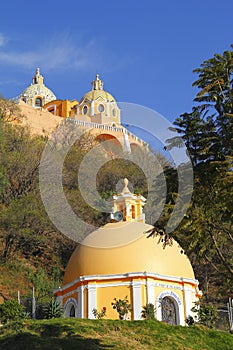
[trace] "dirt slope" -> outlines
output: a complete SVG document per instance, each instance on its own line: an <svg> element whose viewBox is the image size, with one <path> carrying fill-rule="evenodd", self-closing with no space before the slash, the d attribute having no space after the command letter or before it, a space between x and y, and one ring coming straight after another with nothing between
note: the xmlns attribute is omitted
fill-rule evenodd
<svg viewBox="0 0 233 350"><path fill-rule="evenodd" d="M22 121L22 125L29 126L33 135L49 135L56 127L58 125L62 122L63 118L61 117L55 116L51 113L43 109L36 109L26 104L22 101L21 101L19 106L24 117Z"/></svg>

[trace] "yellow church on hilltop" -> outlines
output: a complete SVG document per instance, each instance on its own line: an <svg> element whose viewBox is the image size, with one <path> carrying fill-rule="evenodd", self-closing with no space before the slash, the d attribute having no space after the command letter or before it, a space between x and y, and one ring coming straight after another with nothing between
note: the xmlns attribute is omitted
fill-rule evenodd
<svg viewBox="0 0 233 350"><path fill-rule="evenodd" d="M36 124L36 128L39 129L38 123L41 123L40 128L46 131L48 123L54 121L54 128L62 122L68 123L72 123L93 134L96 140L100 142L111 141L114 145L115 150L119 147L119 151L129 153L140 150L141 147L148 147L148 144L125 128L121 123L121 112L114 97L103 88L104 84L97 73L91 84L91 90L86 93L80 100L64 100L56 99L55 95L44 83L44 78L41 74L38 67L35 74L32 78L32 83L27 87L13 100L20 104L24 104L37 114L35 118L30 120L30 124ZM47 118L48 112L45 117L45 113L49 111L50 118ZM51 126L48 130L52 133ZM30 114L29 110L26 114Z"/></svg>
<svg viewBox="0 0 233 350"><path fill-rule="evenodd" d="M192 315L191 309L201 296L191 263L177 242L173 239L173 244L165 247L155 238L148 238L146 233L154 227L146 224L143 209L146 199L142 196L130 192L128 188L128 180L125 178L123 191L113 197L111 222L91 233L79 244L69 260L65 273L62 287L56 290L54 294L64 307L66 316L94 319L93 309L100 310L106 307L106 318L117 319L118 315L111 305L115 298L124 299L126 295L132 307L130 312L125 316L130 320L142 320L142 308L150 303L155 306L157 319L171 324L185 325L187 316ZM121 125L120 110L114 97L103 89L103 83L98 74L92 84L91 90L84 95L80 101L57 100L52 91L45 86L39 69L37 69L31 85L22 92L18 99L36 110L48 111L51 118L59 117L65 121L73 123L92 132L99 141L112 140L124 151L131 152L138 147L147 146L145 142L128 131ZM119 217L115 220L114 213L118 213Z"/></svg>

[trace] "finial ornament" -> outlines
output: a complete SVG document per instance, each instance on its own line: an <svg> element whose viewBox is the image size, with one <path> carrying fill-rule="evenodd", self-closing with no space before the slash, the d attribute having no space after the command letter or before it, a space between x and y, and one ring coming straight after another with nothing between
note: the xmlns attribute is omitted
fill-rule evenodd
<svg viewBox="0 0 233 350"><path fill-rule="evenodd" d="M123 182L124 180L124 187L122 191L123 195L125 193L132 193L129 191L128 184L129 182L127 178L124 178Z"/></svg>
<svg viewBox="0 0 233 350"><path fill-rule="evenodd" d="M96 74L96 78L93 82L92 80L92 90L103 90L103 84L104 84L102 80L99 78L99 74Z"/></svg>

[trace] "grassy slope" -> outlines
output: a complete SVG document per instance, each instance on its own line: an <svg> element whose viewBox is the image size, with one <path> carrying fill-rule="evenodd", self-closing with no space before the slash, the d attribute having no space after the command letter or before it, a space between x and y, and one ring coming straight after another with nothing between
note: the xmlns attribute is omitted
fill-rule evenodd
<svg viewBox="0 0 233 350"><path fill-rule="evenodd" d="M55 320L33 321L25 321L23 323L13 323L5 326L0 329L0 349L9 350L78 350L86 349L90 350L107 349L134 349L144 350L148 349L201 350L229 350L233 349L233 335L224 332L211 330L201 326L193 326L189 328L178 326L171 326L155 321L134 321L130 322L122 321L100 320L60 319Z"/></svg>

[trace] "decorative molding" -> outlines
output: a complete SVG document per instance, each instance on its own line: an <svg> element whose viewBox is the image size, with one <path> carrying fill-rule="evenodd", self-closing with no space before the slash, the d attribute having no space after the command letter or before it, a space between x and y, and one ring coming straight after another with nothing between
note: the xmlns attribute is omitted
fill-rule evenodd
<svg viewBox="0 0 233 350"><path fill-rule="evenodd" d="M152 303L154 306L155 294L155 283L151 283L151 282L147 280L146 285L147 299L147 303Z"/></svg>
<svg viewBox="0 0 233 350"><path fill-rule="evenodd" d="M98 288L115 287L122 286L128 286L132 285L132 282L128 281L130 282L116 282L110 283L112 282L108 283L97 283L96 286Z"/></svg>
<svg viewBox="0 0 233 350"><path fill-rule="evenodd" d="M162 282L156 282L156 280L164 280L168 282L174 283L178 283L183 285L184 283L193 285L197 287L199 283L196 279L182 278L172 276L162 275L154 273L144 272L132 272L134 273L116 274L98 275L82 276L67 284L61 288L57 290L54 291L54 293L58 292L62 292L78 283L80 285L84 282L91 282L100 280L104 281L118 279L134 278L132 277L145 279L145 277L150 278L155 280L155 286L165 287L170 288L177 289L181 289L183 288L177 286L171 287L170 284L160 283ZM151 280L150 283L152 283Z"/></svg>
<svg viewBox="0 0 233 350"><path fill-rule="evenodd" d="M140 320L141 318L142 303L141 296L141 283L139 282L132 282L132 286L133 298L132 302L133 304L133 319L136 320Z"/></svg>
<svg viewBox="0 0 233 350"><path fill-rule="evenodd" d="M96 307L96 289L97 289L95 284L89 284L87 290L88 288L88 318L91 319L95 319L94 315L93 314L93 309L97 308Z"/></svg>
<svg viewBox="0 0 233 350"><path fill-rule="evenodd" d="M80 286L79 286L77 290L78 292L78 296L79 300L78 305L77 317L80 318L84 318L84 286L82 285Z"/></svg>
<svg viewBox="0 0 233 350"><path fill-rule="evenodd" d="M94 101L91 101L90 110L90 115L91 117L94 116Z"/></svg>

